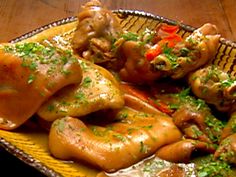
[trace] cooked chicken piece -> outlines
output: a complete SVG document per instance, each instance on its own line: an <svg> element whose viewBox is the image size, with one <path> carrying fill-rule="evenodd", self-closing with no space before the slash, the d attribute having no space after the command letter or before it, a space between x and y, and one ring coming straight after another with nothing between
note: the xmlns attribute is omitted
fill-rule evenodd
<svg viewBox="0 0 236 177"><path fill-rule="evenodd" d="M192 90L195 95L200 98L205 100L206 102L215 106L218 110L226 112L230 110L232 106L236 99L236 82L234 79L230 78L228 74L218 68L217 66L212 65L198 70L190 75L188 80Z"/></svg>
<svg viewBox="0 0 236 177"><path fill-rule="evenodd" d="M165 146L161 148L156 152L156 156L157 156L162 159L172 162L177 163L189 163L190 160L192 155L197 152L214 153L215 151L215 150L214 146L205 142L203 142L195 140L187 139L185 139L178 142L168 145Z"/></svg>
<svg viewBox="0 0 236 177"><path fill-rule="evenodd" d="M216 152L215 153L215 158L220 158L218 159L223 160L229 163L231 163L235 165L236 165L236 133L233 134L224 139L220 144Z"/></svg>
<svg viewBox="0 0 236 177"><path fill-rule="evenodd" d="M105 125L105 127L88 124L83 123L81 120L69 117L58 119L52 125L49 136L49 149L53 156L60 159L72 159L83 160L108 172L112 172L122 168L127 167L154 153L160 147L180 140L182 135L175 125L173 123L171 118L161 113L154 115L136 111L129 108L125 108L116 114L115 118L117 122Z"/></svg>
<svg viewBox="0 0 236 177"><path fill-rule="evenodd" d="M0 129L12 130L18 127L31 117L38 109L43 102L60 89L68 85L81 83L82 75L80 65L77 59L72 54L67 51L62 51L50 46L44 46L37 43L21 43L17 44L7 44L0 47L0 113Z"/></svg>
<svg viewBox="0 0 236 177"><path fill-rule="evenodd" d="M236 133L236 112L235 112L231 114L230 118L227 123L225 127L222 132L221 136L221 140L222 140L231 135L235 133Z"/></svg>
<svg viewBox="0 0 236 177"><path fill-rule="evenodd" d="M83 77L81 84L66 87L54 95L40 107L37 113L40 117L48 121L53 121L58 118L66 116L80 117L99 110L106 109L118 109L123 107L124 103L123 94L119 89L119 85L113 75L103 68L96 65L88 61L80 59L79 61L82 67Z"/></svg>
<svg viewBox="0 0 236 177"><path fill-rule="evenodd" d="M100 64L112 60L114 60L115 54L112 50L112 46L114 41L119 35L122 31L119 23L115 16L108 9L104 8L98 0L92 0L83 6L81 11L78 15L78 25L74 37L72 41L72 46L75 52L87 59L94 62Z"/></svg>

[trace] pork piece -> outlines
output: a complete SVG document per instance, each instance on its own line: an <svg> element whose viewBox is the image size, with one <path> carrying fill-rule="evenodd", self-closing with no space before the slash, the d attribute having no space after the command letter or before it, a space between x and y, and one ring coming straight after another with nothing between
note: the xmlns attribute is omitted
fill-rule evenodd
<svg viewBox="0 0 236 177"><path fill-rule="evenodd" d="M72 54L67 51L62 51L50 46L46 46L36 43L20 43L18 44L7 44L0 47L0 101L0 129L11 130L16 128L23 124L27 120L35 113L43 102L60 89L68 85L80 83L82 76L80 65L77 59Z"/></svg>
<svg viewBox="0 0 236 177"><path fill-rule="evenodd" d="M114 40L117 38L122 31L119 23L115 16L112 13L112 12L105 8L101 5L100 1L96 0L92 0L85 4L82 8L78 15L78 26L72 41L72 46L75 52L87 59L94 62L100 64L112 60L114 60L115 54L111 51Z"/></svg>
<svg viewBox="0 0 236 177"><path fill-rule="evenodd" d="M96 65L88 61L81 59L79 61L82 67L83 78L81 84L66 87L54 95L40 107L37 113L40 117L48 121L53 121L58 118L66 116L80 117L99 110L106 109L118 109L123 107L124 103L123 95L121 91L119 90L119 86L116 80L111 73L103 68Z"/></svg>
<svg viewBox="0 0 236 177"><path fill-rule="evenodd" d="M110 173L102 172L97 175L96 177L187 177L191 176L194 177L196 176L196 172L195 165L192 163L188 164L184 164L178 163L180 164L174 164L170 162L160 159L156 156L152 156L127 168L116 171L118 172Z"/></svg>
<svg viewBox="0 0 236 177"><path fill-rule="evenodd" d="M171 51L167 51L155 58L151 63L156 70L168 72L173 79L178 79L183 77L190 72L195 70L204 65L210 62L214 57L216 53L218 47L220 35L218 35L216 26L211 24L206 24L201 27L197 29L188 37L184 41L177 44Z"/></svg>
<svg viewBox="0 0 236 177"><path fill-rule="evenodd" d="M222 140L229 136L230 135L234 134L235 132L236 134L236 112L235 112L231 114L230 118L227 123L222 132L221 139Z"/></svg>
<svg viewBox="0 0 236 177"><path fill-rule="evenodd" d="M163 78L168 76L174 79L179 79L184 77L189 73L210 62L214 57L216 53L218 47L220 35L217 34L217 30L215 26L211 24L206 24L201 27L193 32L190 36L183 40L182 38L175 33L176 40L180 40L177 42L169 40L174 37L169 34L170 36L161 40L156 43L151 42L145 43L140 37L132 41L128 40L123 43L120 51L122 52L126 62L125 62L124 66L120 71L121 78L126 81L137 83L145 83ZM177 44L169 45L170 41ZM155 56L154 58L150 58L151 56ZM157 35L159 34L157 31ZM160 36L156 36L157 38Z"/></svg>
<svg viewBox="0 0 236 177"><path fill-rule="evenodd" d="M145 83L149 83L153 82L153 81L166 76L166 73L164 72L157 71L153 71L150 63L143 55L141 51L143 51L147 50L145 46L141 45L140 44L139 42L135 41L127 41L125 42L124 42L121 48L121 50L123 53L126 59L126 61L123 68L119 71L120 76L122 80L127 81L133 83L141 84Z"/></svg>
<svg viewBox="0 0 236 177"><path fill-rule="evenodd" d="M193 139L209 143L219 143L221 134L224 127L223 122L213 116L210 109L204 101L200 99L196 99L189 94L190 89L189 88L175 94L156 94L156 102L162 102L168 105L173 111L172 116L174 122L179 129L182 130L187 138Z"/></svg>
<svg viewBox="0 0 236 177"><path fill-rule="evenodd" d="M219 158L221 160L228 162L228 163L236 165L236 133L233 134L224 139L220 144L217 150L214 155L216 157L214 158Z"/></svg>
<svg viewBox="0 0 236 177"><path fill-rule="evenodd" d="M192 90L195 95L200 98L205 100L206 102L215 106L219 111L223 111L225 112L230 110L236 98L236 83L235 79L231 78L228 74L218 68L217 66L212 65L198 70L190 75L188 80Z"/></svg>
<svg viewBox="0 0 236 177"><path fill-rule="evenodd" d="M203 153L201 152L210 153L214 153L215 151L215 150L214 146L205 142L203 142L195 140L187 139L185 139L178 142L168 145L165 146L161 148L156 152L156 156L157 156L162 159L172 162L177 163L189 163L190 160L193 154L194 153L198 152Z"/></svg>
<svg viewBox="0 0 236 177"><path fill-rule="evenodd" d="M136 111L129 108L125 108L116 114L116 118L117 122L108 124L104 127L83 123L81 120L69 117L58 119L52 125L49 136L49 149L53 156L60 159L72 159L83 160L108 172L112 172L129 166L154 153L160 147L180 140L182 135L175 125L173 123L171 118L161 113L154 115Z"/></svg>
<svg viewBox="0 0 236 177"><path fill-rule="evenodd" d="M175 125L183 131L188 138L194 139L209 143L218 143L222 132L223 126L222 122L217 119L211 114L209 110L205 109L195 109L197 108L189 105L183 105L172 115Z"/></svg>

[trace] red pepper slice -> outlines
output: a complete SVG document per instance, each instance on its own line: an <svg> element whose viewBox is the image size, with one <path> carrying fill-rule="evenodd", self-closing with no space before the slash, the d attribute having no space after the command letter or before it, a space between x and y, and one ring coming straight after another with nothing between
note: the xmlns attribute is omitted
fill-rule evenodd
<svg viewBox="0 0 236 177"><path fill-rule="evenodd" d="M170 115L173 113L173 110L170 109L168 105L160 101L156 102L152 99L150 97L148 103L162 112L167 114Z"/></svg>
<svg viewBox="0 0 236 177"><path fill-rule="evenodd" d="M160 30L164 31L170 34L172 33L176 33L179 29L179 26L173 25L169 25L164 23L162 24L161 25Z"/></svg>
<svg viewBox="0 0 236 177"><path fill-rule="evenodd" d="M147 103L156 108L162 112L167 114L170 115L173 113L173 110L170 109L168 105L160 101L156 102L149 96L146 92L139 90L132 86L127 84L120 84L122 90L125 90L126 93L130 93L129 94L134 96Z"/></svg>
<svg viewBox="0 0 236 177"><path fill-rule="evenodd" d="M149 61L153 60L155 57L159 55L162 51L161 47L157 44L155 45L149 49L147 51L145 54L146 59Z"/></svg>
<svg viewBox="0 0 236 177"><path fill-rule="evenodd" d="M163 46L167 44L168 47L173 48L177 43L182 41L183 40L182 37L177 34L170 34L170 35L166 37L159 42L159 45Z"/></svg>

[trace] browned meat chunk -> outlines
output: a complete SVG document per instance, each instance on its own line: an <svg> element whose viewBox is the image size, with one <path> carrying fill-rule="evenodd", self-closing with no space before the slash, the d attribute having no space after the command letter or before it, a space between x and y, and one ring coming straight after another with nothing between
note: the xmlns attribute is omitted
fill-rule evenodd
<svg viewBox="0 0 236 177"><path fill-rule="evenodd" d="M198 70L190 75L189 79L189 83L194 94L198 97L204 99L207 103L215 105L216 108L221 111L229 111L235 101L236 97L236 82L234 79L230 78L228 74L221 70L217 67L213 65L206 67Z"/></svg>
<svg viewBox="0 0 236 177"><path fill-rule="evenodd" d="M156 94L157 103L161 101L167 104L174 111L171 115L173 118L173 120L177 127L184 132L186 137L188 138L197 140L209 143L216 143L220 142L221 133L224 127L223 123L212 114L210 109L204 101L200 99L197 99L190 95L189 88L178 93L172 94L165 93L163 94Z"/></svg>
<svg viewBox="0 0 236 177"><path fill-rule="evenodd" d="M167 145L159 149L156 153L156 155L160 158L171 162L178 163L189 163L190 160L193 154L194 153L198 152L203 153L201 152L210 153L214 153L215 151L215 150L214 146L205 142L198 141L196 140L187 139L168 145Z"/></svg>
<svg viewBox="0 0 236 177"><path fill-rule="evenodd" d="M1 46L0 55L0 100L1 98L0 107L0 129L12 130L18 127L22 124L34 114L43 102L60 89L70 84L80 83L82 76L80 65L78 61L71 53L59 51L55 48L50 46L44 46L37 43L24 43L20 44L8 44L4 46Z"/></svg>
<svg viewBox="0 0 236 177"><path fill-rule="evenodd" d="M221 136L221 140L222 140L229 136L230 135L234 134L235 132L236 134L236 112L235 112L231 114L230 118L227 123L225 127L222 132Z"/></svg>
<svg viewBox="0 0 236 177"><path fill-rule="evenodd" d="M163 73L159 71L155 71L155 72L151 69L151 65L149 61L146 59L140 51L144 50L144 46L140 46L139 42L133 41L127 41L122 45L121 49L124 54L126 58L126 62L124 66L120 71L119 73L123 81L124 80L133 83L138 83L138 84L142 83L153 82L153 81L165 76L165 73Z"/></svg>
<svg viewBox="0 0 236 177"><path fill-rule="evenodd" d="M215 153L215 158L220 158L218 159L223 160L227 162L232 164L236 164L236 133L235 133L231 135L226 138L220 143L219 147Z"/></svg>
<svg viewBox="0 0 236 177"><path fill-rule="evenodd" d="M92 0L84 5L81 12L79 12L78 17L78 25L74 37L72 41L72 46L75 51L81 56L87 59L96 63L103 63L114 59L115 55L112 51L112 47L114 40L122 31L119 23L115 16L112 13L112 12L103 7L102 7L101 3L97 0Z"/></svg>
<svg viewBox="0 0 236 177"><path fill-rule="evenodd" d="M199 140L205 142L210 143L214 142L215 143L219 142L223 127L223 126L222 122L217 119L206 110L202 109L197 110L196 108L188 105L184 105L176 111L173 115L173 120L177 127L181 129L185 134L188 138Z"/></svg>

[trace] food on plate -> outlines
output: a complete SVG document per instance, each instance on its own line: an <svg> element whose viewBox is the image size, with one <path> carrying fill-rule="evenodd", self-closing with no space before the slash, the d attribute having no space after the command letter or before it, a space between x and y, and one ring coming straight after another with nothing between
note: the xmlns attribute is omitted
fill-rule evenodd
<svg viewBox="0 0 236 177"><path fill-rule="evenodd" d="M79 58L79 62L81 66L83 78L80 84L69 86L61 90L55 94L45 102L39 109L36 113L43 119L49 121L53 121L59 118L67 116L77 117L81 117L90 113L105 109L118 109L124 107L124 101L123 94L119 88L119 84L112 74L105 69L99 66L85 60Z"/></svg>
<svg viewBox="0 0 236 177"><path fill-rule="evenodd" d="M60 89L68 85L80 83L82 76L80 65L77 59L73 56L71 52L58 50L52 46L44 46L38 43L20 43L18 44L9 44L1 45L0 54L0 79L1 83L0 98L0 129L11 130L17 128L29 119L34 114L44 101Z"/></svg>
<svg viewBox="0 0 236 177"><path fill-rule="evenodd" d="M221 140L222 140L224 139L230 135L234 134L235 132L236 134L236 112L233 112L230 116L230 117L222 132L221 136Z"/></svg>
<svg viewBox="0 0 236 177"><path fill-rule="evenodd" d="M198 152L203 153L203 152L208 153L214 153L215 151L215 147L211 144L204 142L199 141L197 140L189 139L185 139L169 145L167 145L157 150L156 155L157 156L162 159L166 160L170 162L179 163L189 163L193 154L194 153Z"/></svg>
<svg viewBox="0 0 236 177"><path fill-rule="evenodd" d="M172 27L164 24L158 28L156 32L151 32L147 31L140 39L137 35L136 38L128 38L120 48L121 51L126 59L126 61L123 67L120 71L120 75L122 79L130 82L139 83L151 82L168 76L174 79L179 79L184 77L190 72L195 70L209 62L210 62L216 53L220 37L215 26L210 24L206 24L201 27L193 32L190 36L185 39L183 39L177 34L178 28L174 30L170 31Z"/></svg>
<svg viewBox="0 0 236 177"><path fill-rule="evenodd" d="M236 133L233 134L227 137L220 143L219 147L214 155L216 159L217 158L218 158L222 160L231 164L236 164Z"/></svg>
<svg viewBox="0 0 236 177"><path fill-rule="evenodd" d="M72 41L72 46L75 51L81 56L88 60L93 62L102 64L112 60L116 60L114 53L112 50L113 46L114 39L118 37L122 30L118 21L111 11L103 7L99 0L92 0L94 1L87 2L82 8L78 16L78 25ZM117 65L117 63L114 64Z"/></svg>
<svg viewBox="0 0 236 177"><path fill-rule="evenodd" d="M157 103L160 101L165 104L170 106L172 110L171 115L175 124L185 135L185 137L196 140L202 141L208 143L216 143L220 142L221 136L224 126L222 121L218 119L212 114L210 109L206 103L201 99L197 99L190 95L190 89L188 88L176 93L156 93L155 95Z"/></svg>
<svg viewBox="0 0 236 177"><path fill-rule="evenodd" d="M152 177L156 176L161 177L173 177L171 176L179 177L183 177L190 176L194 177L197 176L196 167L193 163L187 164L182 163L176 164L163 160L155 156L151 156L151 157L145 159L140 162L135 164L130 167L123 169L113 173L101 172L95 177L144 177L142 176L148 177Z"/></svg>
<svg viewBox="0 0 236 177"><path fill-rule="evenodd" d="M84 5L78 15L77 29L71 29L65 36L58 34L54 36L52 30L46 40L47 33L16 44L3 44L0 48L0 81L2 85L0 92L0 129L12 130L20 126L33 115L41 121L50 126L49 137L49 150L53 157L64 160L73 160L92 165L101 170L105 171L97 176L152 176L156 174L160 176L176 175L183 176L225 176L236 163L235 156L236 151L235 140L236 132L235 127L235 79L219 67L212 64L219 45L220 36L215 25L205 24L186 37L181 37L181 26L159 23L154 30L147 29L139 34L123 30L117 17L97 0L92 0ZM196 157L202 157L207 154L207 160L200 164L195 163Z"/></svg>
<svg viewBox="0 0 236 177"><path fill-rule="evenodd" d="M52 124L49 136L49 148L51 152L55 157L66 160L71 159L71 158L86 161L108 172L116 171L116 170L127 167L154 153L159 148L164 145L179 141L182 135L181 133L174 124L170 117L162 113L156 114L154 115L143 112L136 111L129 108L124 108L116 113L115 117L116 121L113 123L109 123L104 126L99 126L92 124L87 124L78 119L70 117L66 117L61 119L58 119Z"/></svg>
<svg viewBox="0 0 236 177"><path fill-rule="evenodd" d="M195 95L200 98L205 100L206 102L215 106L218 110L226 112L231 110L233 104L234 104L236 97L236 83L235 79L231 78L227 73L221 70L216 66L215 65L211 65L206 67L205 67L196 71L191 74L190 75L188 80L192 90Z"/></svg>

